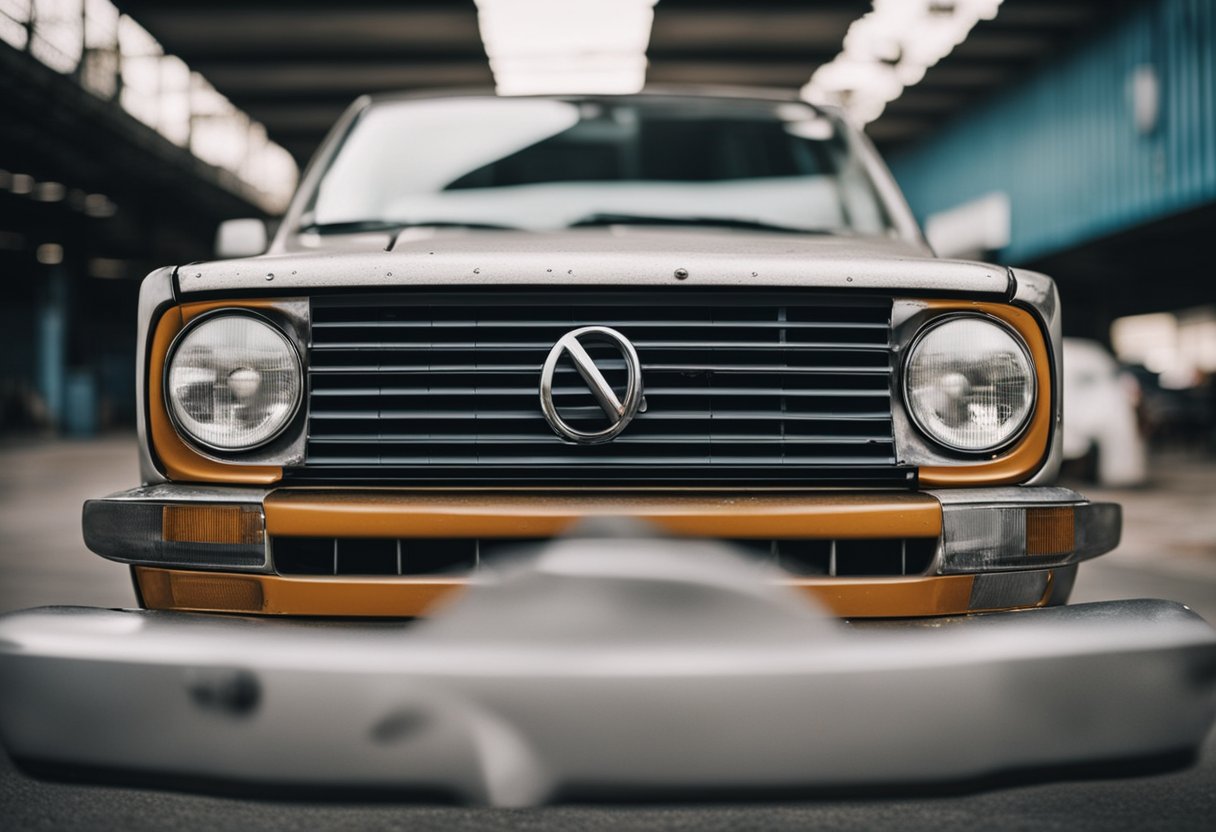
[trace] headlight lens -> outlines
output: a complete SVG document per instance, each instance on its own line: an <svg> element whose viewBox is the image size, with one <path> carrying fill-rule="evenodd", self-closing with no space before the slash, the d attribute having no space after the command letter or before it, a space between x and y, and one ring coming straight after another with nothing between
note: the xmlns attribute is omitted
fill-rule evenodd
<svg viewBox="0 0 1216 832"><path fill-rule="evenodd" d="M1033 363L1022 340L1000 323L974 316L959 316L933 325L914 342L905 366L905 398L913 421L929 438L950 449L968 452L984 452L998 449L1015 439L1026 425L1034 406L1036 378Z"/></svg>
<svg viewBox="0 0 1216 832"><path fill-rule="evenodd" d="M293 418L301 398L302 376L298 355L292 343L279 329L260 317L241 313L218 313L202 319L185 330L174 345L167 365L166 384L169 409L177 429L202 446L219 451L244 451L264 444L279 434Z"/></svg>

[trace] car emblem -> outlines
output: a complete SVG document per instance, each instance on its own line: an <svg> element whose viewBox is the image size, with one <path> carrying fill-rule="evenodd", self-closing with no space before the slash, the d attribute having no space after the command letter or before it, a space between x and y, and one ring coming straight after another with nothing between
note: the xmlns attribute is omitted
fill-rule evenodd
<svg viewBox="0 0 1216 832"><path fill-rule="evenodd" d="M561 439L580 444L597 444L612 440L624 430L638 413L645 410L640 362L634 347L626 337L611 328L599 326L587 326L567 332L553 345L543 366L540 382L540 399L542 411L551 428ZM608 419L608 426L598 431L585 431L571 426L560 414L553 398L554 377L558 363L567 353L585 383ZM627 380L623 396L619 397L585 348L584 343L609 343L616 347L623 358L627 372Z"/></svg>

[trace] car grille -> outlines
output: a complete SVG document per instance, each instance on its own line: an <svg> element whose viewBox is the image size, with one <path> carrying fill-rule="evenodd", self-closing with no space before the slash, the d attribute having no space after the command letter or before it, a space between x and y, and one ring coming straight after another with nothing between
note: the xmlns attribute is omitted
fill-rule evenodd
<svg viewBox="0 0 1216 832"><path fill-rule="evenodd" d="M272 542L272 556L277 573L287 575L465 576L513 555L533 553L547 541L538 539L432 538L395 539L385 538L276 537ZM932 564L937 544L936 538L887 538L879 539L752 539L727 541L735 547L796 577L908 576L924 574Z"/></svg>
<svg viewBox="0 0 1216 832"><path fill-rule="evenodd" d="M309 422L305 465L291 474L294 480L501 484L520 483L746 483L911 485L914 472L895 463L892 427L890 299L837 299L813 293L701 292L528 292L373 296L320 296L313 299L309 371ZM619 437L603 445L577 445L558 438L543 417L538 393L541 368L554 343L573 328L598 324L618 330L634 344L641 363L646 407ZM603 426L603 413L568 358L558 365L554 381L554 402L571 425ZM591 356L617 390L623 389L627 370L614 347L590 347Z"/></svg>

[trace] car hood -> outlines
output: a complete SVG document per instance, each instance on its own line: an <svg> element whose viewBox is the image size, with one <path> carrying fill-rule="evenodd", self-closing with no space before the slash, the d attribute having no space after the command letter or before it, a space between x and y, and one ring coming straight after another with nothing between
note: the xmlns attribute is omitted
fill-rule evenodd
<svg viewBox="0 0 1216 832"><path fill-rule="evenodd" d="M721 228L667 228L632 226L612 226L549 232L409 229L392 242L383 234L325 240L326 248L265 255L249 259L190 264L179 269L179 285L183 294L258 289L265 292L308 291L318 288L380 288L449 287L486 285L655 287L659 286L802 287L918 293L954 292L994 297L1011 297L1013 283L1008 269L987 264L934 258L925 246L894 238L761 232ZM387 249L367 250L368 243L391 246Z"/></svg>

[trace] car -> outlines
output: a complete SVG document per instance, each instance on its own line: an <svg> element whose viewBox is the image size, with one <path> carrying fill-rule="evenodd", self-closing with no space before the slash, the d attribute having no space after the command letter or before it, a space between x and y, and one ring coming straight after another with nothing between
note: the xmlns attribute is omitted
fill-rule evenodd
<svg viewBox="0 0 1216 832"><path fill-rule="evenodd" d="M1080 461L1086 477L1104 486L1123 487L1141 485L1147 480L1147 448L1140 431L1137 414L1140 386L1134 377L1122 369L1108 350L1096 341L1073 338L1064 338L1063 382L1068 408L1063 425L1063 454L1066 461Z"/></svg>
<svg viewBox="0 0 1216 832"><path fill-rule="evenodd" d="M497 96L475 91L363 97L344 114L312 160L267 252L264 224L240 219L220 228L221 258L157 269L143 281L139 302L138 367L141 485L83 505L84 539L94 553L130 565L139 603L147 609L290 616L402 618L427 615L520 545L576 532L585 521L642 523L662 534L727 540L765 562L772 575L844 619L945 616L1063 604L1081 563L1117 545L1121 510L1053 484L1061 462L1061 310L1053 281L1030 270L935 257L890 174L865 136L831 109L760 91L657 89L634 95Z"/></svg>

